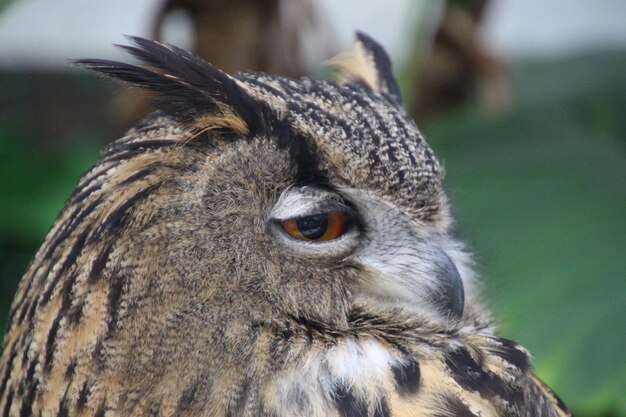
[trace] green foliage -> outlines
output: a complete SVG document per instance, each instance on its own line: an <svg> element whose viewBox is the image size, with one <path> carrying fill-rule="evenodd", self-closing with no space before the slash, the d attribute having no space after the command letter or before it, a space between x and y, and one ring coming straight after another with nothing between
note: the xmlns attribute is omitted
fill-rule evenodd
<svg viewBox="0 0 626 417"><path fill-rule="evenodd" d="M88 135L77 138L71 138L66 141L67 145L56 150L42 149L36 145L23 126L10 120L0 118L0 178L4 179L0 184L0 328L4 329L7 313L19 280L25 269L28 262L54 221L64 202L70 195L80 176L96 158L100 146L95 138Z"/></svg>
<svg viewBox="0 0 626 417"><path fill-rule="evenodd" d="M426 130L427 137L446 166L453 203L457 209L462 237L470 241L477 254L476 259L485 277L488 303L492 303L505 334L520 342L535 354L537 373L552 386L578 415L626 415L626 350L626 283L624 269L626 246L626 154L624 129L626 121L626 54L606 55L598 54L564 62L517 64L513 74L516 102L513 112L498 118L486 119L470 111L433 122Z"/></svg>
<svg viewBox="0 0 626 417"><path fill-rule="evenodd" d="M0 236L22 244L29 244L41 240L56 217L63 203L68 197L75 186L81 173L94 161L98 153L98 146L93 138L83 137L68 141L73 144L67 149L57 150L53 152L37 149L25 134L16 126L11 126L10 122L0 123L0 158L3 162L0 166L0 176L11 180L0 183L0 194L3 198L3 203L0 207Z"/></svg>

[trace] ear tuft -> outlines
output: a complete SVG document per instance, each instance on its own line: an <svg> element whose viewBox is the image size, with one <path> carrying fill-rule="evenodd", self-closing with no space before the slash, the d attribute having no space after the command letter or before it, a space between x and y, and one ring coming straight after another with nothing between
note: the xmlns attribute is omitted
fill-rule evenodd
<svg viewBox="0 0 626 417"><path fill-rule="evenodd" d="M146 67L106 60L88 59L71 62L97 72L157 93L158 97L155 101L156 107L177 118L190 128L198 131L215 130L242 135L254 134L263 129L265 124L261 104L251 97L239 81L193 54L177 47L138 37L127 36L132 45L119 46L140 60Z"/></svg>
<svg viewBox="0 0 626 417"><path fill-rule="evenodd" d="M344 83L361 83L369 87L375 92L390 94L399 104L401 101L401 95L396 81L393 75L391 67L391 62L386 52L382 46L367 35L361 32L357 32L355 41L350 49L337 55L326 62L326 64L336 71L340 81Z"/></svg>

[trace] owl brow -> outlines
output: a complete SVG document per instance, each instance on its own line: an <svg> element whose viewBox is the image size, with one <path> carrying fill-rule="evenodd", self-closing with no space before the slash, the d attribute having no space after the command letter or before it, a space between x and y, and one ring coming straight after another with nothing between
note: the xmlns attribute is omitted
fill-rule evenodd
<svg viewBox="0 0 626 417"><path fill-rule="evenodd" d="M290 129L292 133L290 142L287 148L289 151L292 159L295 163L297 168L295 183L298 185L314 184L319 185L330 184L330 181L326 174L321 171L319 162L320 160L319 152L309 140L303 135Z"/></svg>

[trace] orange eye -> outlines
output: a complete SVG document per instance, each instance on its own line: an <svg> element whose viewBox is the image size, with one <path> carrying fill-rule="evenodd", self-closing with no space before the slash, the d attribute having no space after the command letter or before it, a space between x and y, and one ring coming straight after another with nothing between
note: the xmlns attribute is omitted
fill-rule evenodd
<svg viewBox="0 0 626 417"><path fill-rule="evenodd" d="M287 233L292 237L296 239L308 241L326 241L336 239L345 233L348 223L346 214L339 211L334 212L305 216L281 221L282 226Z"/></svg>

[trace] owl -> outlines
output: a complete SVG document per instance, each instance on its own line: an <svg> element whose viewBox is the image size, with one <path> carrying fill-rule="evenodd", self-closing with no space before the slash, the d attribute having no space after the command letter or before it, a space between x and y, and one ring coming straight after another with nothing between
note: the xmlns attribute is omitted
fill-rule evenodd
<svg viewBox="0 0 626 417"><path fill-rule="evenodd" d="M532 374L530 355L523 347L498 335L490 315L481 307L469 256L454 234L441 166L403 106L387 53L373 40L360 32L351 49L328 61L337 71L337 80L291 79L251 71L229 76L194 55L173 46L135 37L123 48L141 62L141 66L102 60L81 60L78 64L154 93L156 111L104 150L98 162L83 176L24 275L12 306L0 364L0 417L120 416L423 417L473 416L552 417L571 415L555 394Z"/></svg>

